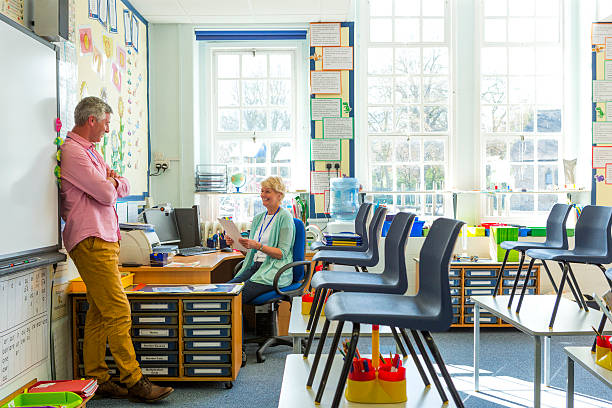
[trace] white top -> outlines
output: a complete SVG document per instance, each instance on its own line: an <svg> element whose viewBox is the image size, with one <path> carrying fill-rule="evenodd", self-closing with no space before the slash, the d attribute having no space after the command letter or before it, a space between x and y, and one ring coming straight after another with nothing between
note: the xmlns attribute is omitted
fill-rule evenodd
<svg viewBox="0 0 612 408"><path fill-rule="evenodd" d="M266 213L259 228L255 231L255 239L264 245L268 245L270 234L277 217L273 215ZM254 257L254 262L264 262L267 256L263 251L257 251Z"/></svg>

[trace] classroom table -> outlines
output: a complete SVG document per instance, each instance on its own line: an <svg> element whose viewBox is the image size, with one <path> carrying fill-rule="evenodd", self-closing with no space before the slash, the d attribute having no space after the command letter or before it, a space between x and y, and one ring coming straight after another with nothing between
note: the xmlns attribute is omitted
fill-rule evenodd
<svg viewBox="0 0 612 408"><path fill-rule="evenodd" d="M498 317L524 333L534 337L534 408L541 408L541 389L542 381L546 387L550 384L550 336L594 336L593 327L598 327L603 313L599 311L592 309L587 313L578 308L576 303L563 297L560 302L556 320L553 328L549 329L549 323L556 295L533 295L525 296L520 314L516 314L514 310L507 307L509 296L505 295L495 296L473 296L475 321L474 328L474 390L479 392L480 340L480 308ZM612 327L608 321L603 332L612 333ZM544 375L542 380L542 356L544 360ZM542 353L542 342L544 347L544 353Z"/></svg>
<svg viewBox="0 0 612 408"><path fill-rule="evenodd" d="M564 351L567 355L567 404L567 408L574 408L574 363L577 363L596 378L606 385L608 388L612 389L612 371L606 369L596 364L595 359L595 354L591 352L591 347L564 347Z"/></svg>

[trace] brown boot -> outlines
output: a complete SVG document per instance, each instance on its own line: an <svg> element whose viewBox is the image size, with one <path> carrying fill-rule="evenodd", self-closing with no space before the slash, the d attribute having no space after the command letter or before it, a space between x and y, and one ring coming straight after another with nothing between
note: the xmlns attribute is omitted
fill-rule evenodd
<svg viewBox="0 0 612 408"><path fill-rule="evenodd" d="M119 399L128 397L128 389L112 381L109 380L104 382L98 383L98 387L95 393L96 398L112 398Z"/></svg>
<svg viewBox="0 0 612 408"><path fill-rule="evenodd" d="M161 387L151 383L147 377L143 375L141 379L138 382L128 389L128 397L130 401L151 403L165 398L174 391L172 387Z"/></svg>

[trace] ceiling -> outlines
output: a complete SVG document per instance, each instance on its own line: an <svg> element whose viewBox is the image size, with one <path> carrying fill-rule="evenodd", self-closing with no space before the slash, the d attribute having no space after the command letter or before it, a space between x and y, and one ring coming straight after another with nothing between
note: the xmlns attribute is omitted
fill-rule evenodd
<svg viewBox="0 0 612 408"><path fill-rule="evenodd" d="M287 24L326 21L346 21L353 18L353 4L355 0L130 0L130 2L142 16L151 23L179 23L201 25L217 24L250 23Z"/></svg>

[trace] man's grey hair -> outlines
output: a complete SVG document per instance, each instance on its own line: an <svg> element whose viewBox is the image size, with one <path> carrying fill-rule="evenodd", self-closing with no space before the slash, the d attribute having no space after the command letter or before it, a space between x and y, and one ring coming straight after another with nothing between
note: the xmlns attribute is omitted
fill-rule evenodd
<svg viewBox="0 0 612 408"><path fill-rule="evenodd" d="M77 105L74 112L74 121L77 126L81 126L85 124L90 116L94 116L98 120L103 120L106 113L112 114L113 112L111 107L99 97L84 97Z"/></svg>

